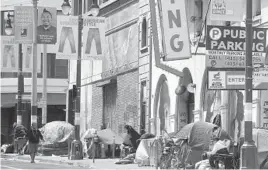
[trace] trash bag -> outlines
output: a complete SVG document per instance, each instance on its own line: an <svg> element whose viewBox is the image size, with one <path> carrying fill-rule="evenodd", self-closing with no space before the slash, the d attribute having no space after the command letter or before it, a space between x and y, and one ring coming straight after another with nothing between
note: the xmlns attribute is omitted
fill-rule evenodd
<svg viewBox="0 0 268 170"><path fill-rule="evenodd" d="M195 164L195 168L193 169L198 169L202 170L207 169L213 169L211 167L208 159L200 161Z"/></svg>

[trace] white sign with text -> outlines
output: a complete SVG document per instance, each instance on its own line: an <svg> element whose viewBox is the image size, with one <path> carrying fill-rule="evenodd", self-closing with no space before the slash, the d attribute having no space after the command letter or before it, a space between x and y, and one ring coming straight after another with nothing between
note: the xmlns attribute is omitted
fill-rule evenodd
<svg viewBox="0 0 268 170"><path fill-rule="evenodd" d="M165 56L164 60L168 61L175 60L179 60L184 59L191 58L191 55L190 46L188 25L186 13L186 9L185 0L162 0L161 4L162 6L162 18L163 32L164 36Z"/></svg>

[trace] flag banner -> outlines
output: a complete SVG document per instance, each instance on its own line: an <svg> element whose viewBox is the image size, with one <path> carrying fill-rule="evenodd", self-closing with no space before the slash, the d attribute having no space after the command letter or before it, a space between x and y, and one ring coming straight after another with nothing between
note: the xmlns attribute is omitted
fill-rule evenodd
<svg viewBox="0 0 268 170"><path fill-rule="evenodd" d="M33 53L33 48L32 44L22 44L22 56L23 54L22 60L23 58L22 63L22 71L25 72L32 72L32 67L33 69L32 65ZM40 45L37 45L37 70L39 74L41 71L41 52L40 47L41 49Z"/></svg>
<svg viewBox="0 0 268 170"><path fill-rule="evenodd" d="M37 43L40 44L55 44L57 40L57 10L56 8L42 7L38 7L38 18L37 37Z"/></svg>
<svg viewBox="0 0 268 170"><path fill-rule="evenodd" d="M186 13L186 7L185 0L175 0L177 1L171 0L163 0L161 1L162 13L162 23L164 38L164 51L165 55L164 60L166 61L179 60L191 58L190 44L189 35L188 25Z"/></svg>
<svg viewBox="0 0 268 170"><path fill-rule="evenodd" d="M78 54L78 48L82 48L80 47L78 47L78 16L58 16L57 21L58 19L57 26L57 41L56 45L57 49L56 58L59 59L66 59L77 60Z"/></svg>
<svg viewBox="0 0 268 170"><path fill-rule="evenodd" d="M33 7L29 6L15 6L14 9L15 12L14 17L15 23L14 21L15 29L15 42L18 43L33 43Z"/></svg>
<svg viewBox="0 0 268 170"><path fill-rule="evenodd" d="M105 43L106 42L105 35L105 18L103 17L92 17L88 16L90 17L84 17L83 20L83 54L82 59L103 59L104 55Z"/></svg>
<svg viewBox="0 0 268 170"><path fill-rule="evenodd" d="M15 44L15 40L14 36L1 36L1 72L17 72L18 70L18 44Z"/></svg>

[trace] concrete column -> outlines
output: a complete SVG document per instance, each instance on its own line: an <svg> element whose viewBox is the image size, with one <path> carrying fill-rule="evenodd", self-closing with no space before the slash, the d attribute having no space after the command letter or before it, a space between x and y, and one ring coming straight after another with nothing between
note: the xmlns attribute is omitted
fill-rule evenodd
<svg viewBox="0 0 268 170"><path fill-rule="evenodd" d="M220 111L222 123L222 128L227 131L228 131L229 113L228 115L229 109L229 102L228 104L229 96L229 91L221 91L221 105L219 109Z"/></svg>
<svg viewBox="0 0 268 170"><path fill-rule="evenodd" d="M201 110L193 110L194 118L194 122L201 121L202 121L202 114Z"/></svg>

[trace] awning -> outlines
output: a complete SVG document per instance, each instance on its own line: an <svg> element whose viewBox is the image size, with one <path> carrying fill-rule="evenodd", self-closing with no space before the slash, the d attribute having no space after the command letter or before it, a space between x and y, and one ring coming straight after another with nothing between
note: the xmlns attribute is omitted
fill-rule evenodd
<svg viewBox="0 0 268 170"><path fill-rule="evenodd" d="M47 105L66 105L66 94L64 93L48 93L47 96ZM17 94L15 93L1 93L1 108L3 108L14 107L17 102L16 97ZM41 99L42 95L41 93L38 93L37 97L37 101L39 101ZM27 95L31 95L29 94L24 94Z"/></svg>

